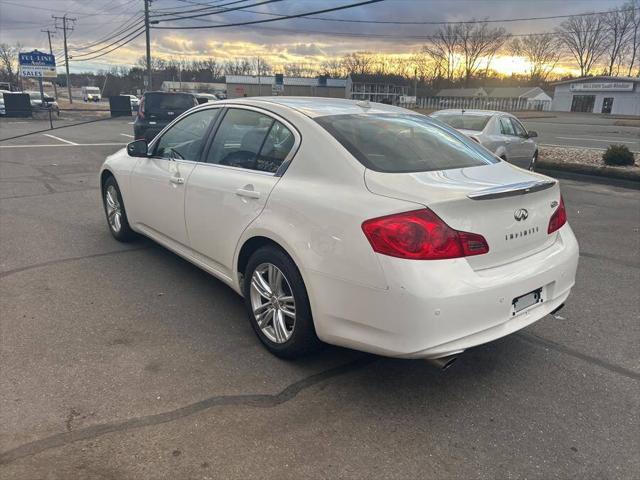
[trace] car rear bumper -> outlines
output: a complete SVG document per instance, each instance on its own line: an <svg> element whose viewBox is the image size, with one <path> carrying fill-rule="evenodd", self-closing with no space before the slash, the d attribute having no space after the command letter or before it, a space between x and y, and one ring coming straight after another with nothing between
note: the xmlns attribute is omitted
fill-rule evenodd
<svg viewBox="0 0 640 480"><path fill-rule="evenodd" d="M465 259L434 261L405 260L382 255L378 256L388 284L388 289L377 289L356 285L315 272L308 272L312 305L316 329L319 337L326 342L382 355L409 358L440 358L503 337L537 321L559 307L567 298L574 283L578 260L578 244L569 226L565 225L557 234L557 239L549 248L530 256L505 265L474 271ZM541 288L543 301L514 314L512 299Z"/></svg>

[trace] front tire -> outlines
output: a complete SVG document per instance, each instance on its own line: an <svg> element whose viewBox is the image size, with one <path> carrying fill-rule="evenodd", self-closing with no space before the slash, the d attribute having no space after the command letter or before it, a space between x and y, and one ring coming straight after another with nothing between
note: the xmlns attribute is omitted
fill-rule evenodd
<svg viewBox="0 0 640 480"><path fill-rule="evenodd" d="M316 334L311 313L307 292L301 275L294 262L281 250L273 246L259 248L250 258L245 271L243 290L245 303L252 327L260 340L271 353L282 358L296 358L317 350L321 343Z"/></svg>
<svg viewBox="0 0 640 480"><path fill-rule="evenodd" d="M103 203L108 226L111 233L115 239L121 242L129 242L135 239L136 235L131 228L129 224L121 193L117 183L113 176L109 176L105 181L102 189Z"/></svg>
<svg viewBox="0 0 640 480"><path fill-rule="evenodd" d="M535 171L535 169L539 153L538 154L538 150L536 150L533 156L528 169L531 171Z"/></svg>

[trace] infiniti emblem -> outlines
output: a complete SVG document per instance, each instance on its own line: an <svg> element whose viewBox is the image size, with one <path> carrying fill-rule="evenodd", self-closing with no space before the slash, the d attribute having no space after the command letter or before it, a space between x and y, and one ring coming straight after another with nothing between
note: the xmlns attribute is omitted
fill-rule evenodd
<svg viewBox="0 0 640 480"><path fill-rule="evenodd" d="M528 217L528 212L526 209L522 208L517 210L514 213L514 217L516 221L522 221L527 219Z"/></svg>

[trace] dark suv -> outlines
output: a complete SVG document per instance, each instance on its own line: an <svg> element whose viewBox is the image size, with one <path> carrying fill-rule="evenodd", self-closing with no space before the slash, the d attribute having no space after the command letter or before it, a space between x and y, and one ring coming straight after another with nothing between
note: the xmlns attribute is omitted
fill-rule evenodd
<svg viewBox="0 0 640 480"><path fill-rule="evenodd" d="M153 91L154 92L145 92L140 102L136 119L134 123L134 135L135 139L143 139L149 142L167 125L181 114L194 106L198 105L196 97L189 93L181 93Z"/></svg>

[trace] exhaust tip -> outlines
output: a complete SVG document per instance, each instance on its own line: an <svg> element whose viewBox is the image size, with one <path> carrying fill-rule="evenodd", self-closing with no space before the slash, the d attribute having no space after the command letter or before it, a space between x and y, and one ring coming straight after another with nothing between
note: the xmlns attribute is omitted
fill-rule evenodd
<svg viewBox="0 0 640 480"><path fill-rule="evenodd" d="M433 366L443 371L451 367L458 359L457 355L452 355L452 356L430 359L426 359L427 362Z"/></svg>

